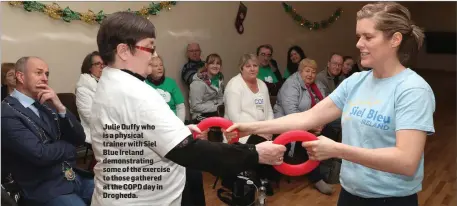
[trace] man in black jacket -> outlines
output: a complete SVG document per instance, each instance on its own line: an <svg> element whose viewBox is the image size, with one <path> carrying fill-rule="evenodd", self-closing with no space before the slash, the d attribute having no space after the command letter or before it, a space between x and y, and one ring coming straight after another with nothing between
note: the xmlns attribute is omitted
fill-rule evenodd
<svg viewBox="0 0 457 206"><path fill-rule="evenodd" d="M48 78L49 72L48 65L38 57L23 57L16 62L16 89L2 102L1 113L2 157L9 157L4 159L8 170L23 192L23 204L29 206L83 206L90 203L94 187L93 180L84 178L75 172L77 155L76 147L84 144L85 136L82 126L73 114L65 108L52 88L48 87Z"/></svg>

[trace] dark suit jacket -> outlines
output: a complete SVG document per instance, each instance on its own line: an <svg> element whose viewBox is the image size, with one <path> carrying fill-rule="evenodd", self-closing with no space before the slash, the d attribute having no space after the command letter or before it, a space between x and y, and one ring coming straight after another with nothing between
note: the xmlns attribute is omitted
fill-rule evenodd
<svg viewBox="0 0 457 206"><path fill-rule="evenodd" d="M24 107L15 97L7 96L1 105L1 136L2 156L8 158L1 158L7 162L1 164L6 166L11 173L13 178L19 185L23 192L23 198L30 201L45 202L53 198L63 194L68 194L74 191L75 183L66 179L62 170L62 165L64 161L69 163L72 167L76 167L76 146L84 144L85 136L82 126L71 112L67 109L65 118L61 118L55 110L50 111L45 109L44 121L39 117L30 109Z"/></svg>

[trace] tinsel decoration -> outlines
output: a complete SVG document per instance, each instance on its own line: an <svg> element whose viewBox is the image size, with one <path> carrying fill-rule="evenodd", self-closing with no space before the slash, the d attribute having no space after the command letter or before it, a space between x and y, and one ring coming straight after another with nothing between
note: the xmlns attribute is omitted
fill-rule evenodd
<svg viewBox="0 0 457 206"><path fill-rule="evenodd" d="M317 21L313 22L305 18L298 14L294 8L290 5L284 2L282 2L282 4L286 12L290 14L294 21L295 21L301 26L310 30L315 30L324 29L328 27L336 21L341 15L343 11L342 8L338 8L329 18L319 21Z"/></svg>
<svg viewBox="0 0 457 206"><path fill-rule="evenodd" d="M43 13L54 19L60 19L66 22L70 22L75 20L79 20L89 24L94 24L96 23L101 24L102 22L109 14L105 14L102 10L95 14L90 8L87 12L82 13L72 10L68 7L62 9L59 4L55 3L51 4L50 5L35 1L10 1L9 4L14 7L21 7L25 10L29 12L33 11ZM141 8L139 11L133 11L129 8L127 11L131 12L149 19L149 15L157 15L161 10L166 9L171 10L171 6L176 5L176 1L165 1L158 3L152 2L146 7Z"/></svg>
<svg viewBox="0 0 457 206"><path fill-rule="evenodd" d="M50 5L46 5L44 9L44 13L45 13L52 18L57 19L61 18L61 16L58 12L62 10L58 4L54 3Z"/></svg>

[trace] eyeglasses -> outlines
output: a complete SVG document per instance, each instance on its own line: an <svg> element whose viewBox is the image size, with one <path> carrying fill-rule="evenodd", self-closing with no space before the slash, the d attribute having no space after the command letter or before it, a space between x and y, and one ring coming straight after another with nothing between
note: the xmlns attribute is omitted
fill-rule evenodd
<svg viewBox="0 0 457 206"><path fill-rule="evenodd" d="M135 46L135 48L148 52L151 52L149 53L154 54L155 52L155 46L154 48L150 48L139 46Z"/></svg>
<svg viewBox="0 0 457 206"><path fill-rule="evenodd" d="M260 53L261 56L272 57L272 54L270 53Z"/></svg>
<svg viewBox="0 0 457 206"><path fill-rule="evenodd" d="M336 62L331 62L330 61L331 65L338 67L342 67L344 65Z"/></svg>
<svg viewBox="0 0 457 206"><path fill-rule="evenodd" d="M98 66L99 67L104 65L105 64L101 62L97 62L92 64L94 66Z"/></svg>

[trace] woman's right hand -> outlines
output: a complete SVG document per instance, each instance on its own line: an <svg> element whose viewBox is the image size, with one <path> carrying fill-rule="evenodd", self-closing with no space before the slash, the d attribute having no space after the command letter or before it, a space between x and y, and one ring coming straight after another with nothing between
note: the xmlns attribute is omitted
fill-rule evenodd
<svg viewBox="0 0 457 206"><path fill-rule="evenodd" d="M229 133L233 133L235 131L233 130L238 130L239 136L240 137L242 137L247 136L251 134L252 129L250 128L248 123L234 123L233 125L228 128L225 132Z"/></svg>

